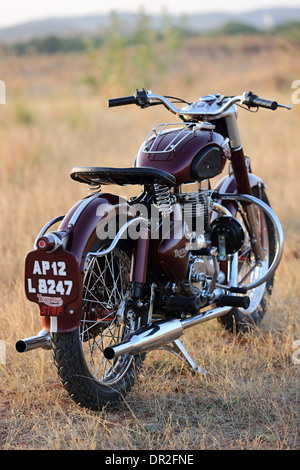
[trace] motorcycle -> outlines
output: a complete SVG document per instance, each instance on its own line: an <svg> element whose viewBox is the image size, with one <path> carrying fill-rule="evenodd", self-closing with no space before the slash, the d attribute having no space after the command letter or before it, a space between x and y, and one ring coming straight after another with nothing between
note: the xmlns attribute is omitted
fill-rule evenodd
<svg viewBox="0 0 300 470"><path fill-rule="evenodd" d="M71 208L66 215L54 218L43 227L25 261L25 290L27 298L38 305L42 321L42 329L38 335L17 341L16 350L21 353L38 348L52 349L56 367L63 386L73 400L81 406L93 410L116 403L127 395L142 367L147 352L157 349L164 349L177 355L195 373L206 374L204 370L195 363L179 339L187 329L216 318L230 332L244 333L259 324L265 313L267 296L271 294L274 276L283 253L283 232L279 221L269 204L265 183L251 171L250 159L244 155L237 123L237 106L247 109L263 107L272 110L291 107L261 98L251 92L236 96L209 94L192 103L175 97L158 95L143 89L130 96L107 100L110 107L134 104L142 108L161 104L183 122L161 123L153 128L137 153L131 168L75 167L70 175L73 180L88 185L90 193ZM128 200L100 190L107 184L140 186L140 193ZM211 179L222 174L228 160L229 171L212 190ZM59 223L57 230L52 227Z"/></svg>

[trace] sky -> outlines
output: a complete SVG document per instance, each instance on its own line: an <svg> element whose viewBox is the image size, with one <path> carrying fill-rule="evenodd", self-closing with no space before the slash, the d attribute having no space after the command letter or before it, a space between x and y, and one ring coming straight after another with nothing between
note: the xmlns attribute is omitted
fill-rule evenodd
<svg viewBox="0 0 300 470"><path fill-rule="evenodd" d="M247 10L260 9L271 7L300 7L300 0L226 0L189 0L185 2L181 0L52 0L48 1L34 0L9 0L2 3L0 14L0 27L6 27L28 21L51 17L76 16L107 13L112 10L133 12L138 10L142 5L148 14L155 13L161 13L164 6L170 14L189 14L214 12L215 11L239 12Z"/></svg>

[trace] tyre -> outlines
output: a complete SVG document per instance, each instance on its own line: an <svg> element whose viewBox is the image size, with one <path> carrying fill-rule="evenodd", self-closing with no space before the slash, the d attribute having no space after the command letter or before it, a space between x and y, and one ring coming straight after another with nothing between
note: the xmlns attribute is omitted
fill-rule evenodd
<svg viewBox="0 0 300 470"><path fill-rule="evenodd" d="M58 333L52 334L52 347L54 355L54 361L64 388L75 402L81 406L93 410L98 410L109 404L114 404L123 399L133 386L136 376L142 364L143 356L125 355L112 360L106 359L103 354L105 348L121 341L131 332L138 328L138 320L126 324L118 316L118 310L129 286L130 264L130 254L118 246L113 251L105 256L91 258L85 272L83 283L82 316L80 327L69 333ZM97 239L92 249L93 252L103 250L106 246Z"/></svg>
<svg viewBox="0 0 300 470"><path fill-rule="evenodd" d="M276 244L275 233L273 225L269 218L263 214L259 207L255 206L256 216L263 247L265 254L265 258L261 265L257 265L251 246L249 236L246 236L244 244L238 255L238 283L245 285L250 284L262 277L268 269L274 258L275 254ZM274 274L267 282L246 292L250 299L250 304L248 309L238 308L233 308L228 314L223 316L218 319L221 324L229 331L233 333L245 333L259 325L265 314L267 303L267 298L271 293L274 280ZM258 198L270 206L266 193L263 188L255 187L252 188L253 196ZM243 224L243 215L239 210L236 215Z"/></svg>

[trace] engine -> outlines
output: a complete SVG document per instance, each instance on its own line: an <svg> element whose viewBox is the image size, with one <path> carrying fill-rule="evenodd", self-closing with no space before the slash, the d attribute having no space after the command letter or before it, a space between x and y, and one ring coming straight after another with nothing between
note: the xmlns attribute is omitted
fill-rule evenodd
<svg viewBox="0 0 300 470"><path fill-rule="evenodd" d="M192 234L193 233L195 237L199 237L203 236L208 231L209 227L208 204L208 198L207 194L203 191L197 191L195 192L185 193L181 193L177 195L177 199L181 206L183 214L184 220L188 228L189 233Z"/></svg>
<svg viewBox="0 0 300 470"><path fill-rule="evenodd" d="M189 268L185 279L181 286L186 295L198 295L212 290L211 285L216 282L222 283L225 277L224 273L219 270L219 260L228 260L230 256L240 250L244 244L245 234L242 224L236 219L227 215L222 215L216 218L210 223L210 219L215 212L209 212L208 194L207 190L188 193L180 193L176 198L181 205L184 217L190 236L190 251Z"/></svg>

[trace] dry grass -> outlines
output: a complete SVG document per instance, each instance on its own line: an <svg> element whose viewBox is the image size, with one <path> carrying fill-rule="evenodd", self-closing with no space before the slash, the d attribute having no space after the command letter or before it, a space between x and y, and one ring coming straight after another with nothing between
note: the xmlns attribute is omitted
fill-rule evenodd
<svg viewBox="0 0 300 470"><path fill-rule="evenodd" d="M284 256L277 273L274 292L269 302L268 312L261 326L255 333L241 339L228 335L215 320L183 335L183 342L197 363L210 372L204 377L191 375L176 359L165 352L153 352L147 356L145 369L133 390L119 407L96 414L79 409L66 395L59 382L49 352L37 351L19 356L14 349L15 340L38 332L41 324L36 308L25 299L23 288L23 268L25 255L32 247L35 236L47 220L64 212L87 193L85 188L67 178L72 167L89 165L130 166L145 136L153 125L173 118L162 109L139 110L134 107L106 110L106 99L117 93L104 86L97 90L88 88L81 80L96 65L83 56L37 57L33 55L22 59L0 57L1 77L7 84L7 104L0 107L0 152L1 156L0 241L1 245L0 338L6 344L6 365L0 365L0 449L299 449L299 366L292 363L292 342L300 338L299 323L299 244L300 240L299 185L298 181L300 170L298 143L299 138L300 110L298 105L290 113L282 109L275 113L264 110L255 115L240 110L240 126L246 152L252 159L253 170L267 182L272 205L282 222L286 239ZM177 95L192 99L209 92L238 93L250 89L267 98L276 98L285 103L291 103L291 82L300 78L299 50L286 44L280 48L271 41L256 38L238 43L234 40L209 44L202 40L188 41L169 74L160 84L159 76L153 78L152 91Z"/></svg>

